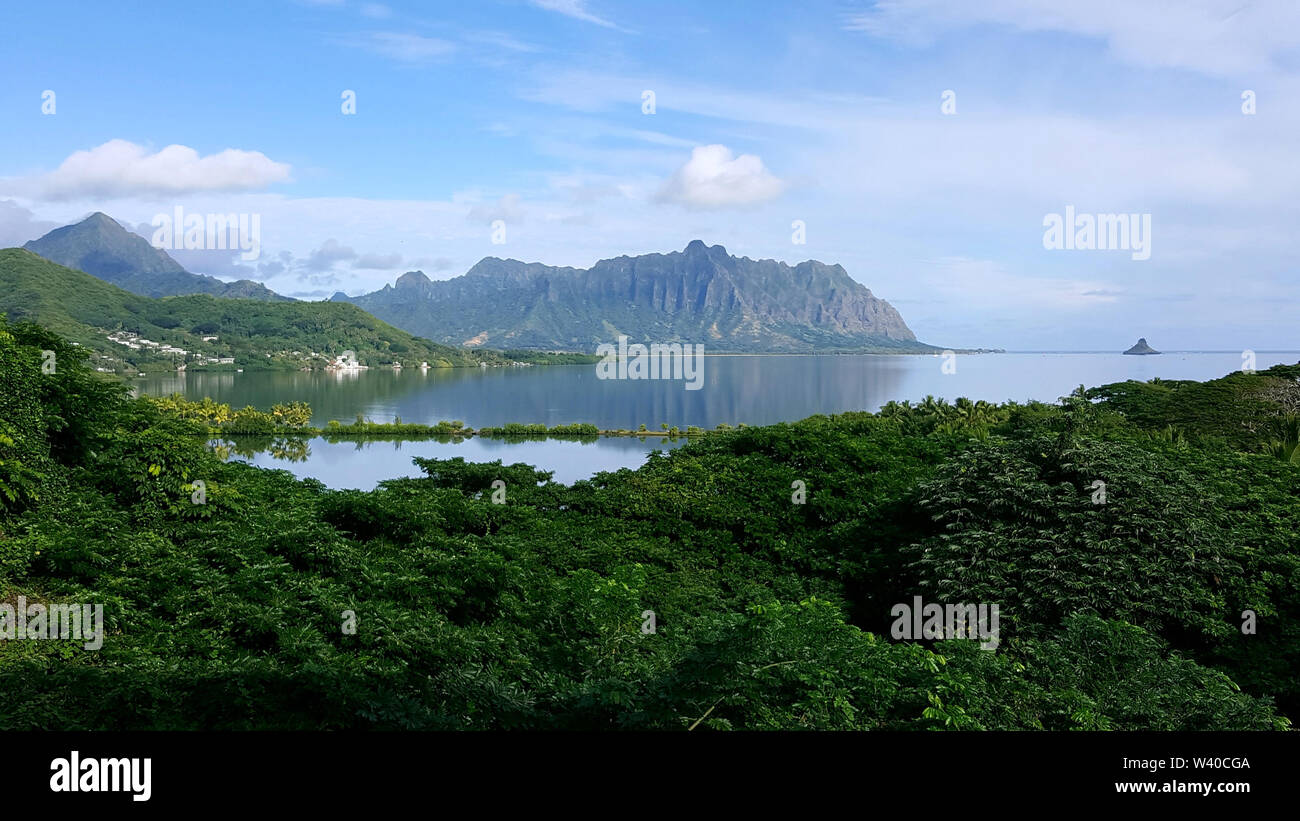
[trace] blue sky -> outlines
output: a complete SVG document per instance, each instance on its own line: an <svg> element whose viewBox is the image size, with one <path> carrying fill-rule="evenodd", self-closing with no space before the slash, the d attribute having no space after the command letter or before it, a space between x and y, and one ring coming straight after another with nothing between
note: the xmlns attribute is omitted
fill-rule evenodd
<svg viewBox="0 0 1300 821"><path fill-rule="evenodd" d="M1300 349L1296 328L1300 111L1300 4L1278 0L883 0L879 2L616 2L612 0L482 0L474 3L265 0L216 4L133 3L8 5L0 13L4 30L28 32L0 49L0 245L15 245L99 209L147 236L158 213L256 213L262 221L261 256L250 262L224 251L175 251L191 271L257 279L284 293L308 298L372 290L417 267L433 278L453 277L488 255L583 267L608 256L678 250L696 237L749 257L834 262L899 309L920 339L942 345L1045 349L1123 349L1141 334L1161 349ZM1043 219L1070 206L1088 214L1150 214L1151 258L1137 261L1125 250L1045 250ZM356 93L356 114L341 113L343 91ZM806 245L791 242L795 219L806 225ZM491 242L494 219L507 226L504 245ZM55 92L53 114L41 112L45 90ZM1255 114L1242 111L1245 90L1254 92ZM654 113L642 110L646 90L655 92ZM940 106L947 90L955 94L953 114Z"/></svg>

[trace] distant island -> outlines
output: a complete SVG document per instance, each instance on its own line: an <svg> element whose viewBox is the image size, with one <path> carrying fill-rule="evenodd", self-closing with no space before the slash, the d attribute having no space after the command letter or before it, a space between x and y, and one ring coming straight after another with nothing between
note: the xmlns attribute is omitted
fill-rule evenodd
<svg viewBox="0 0 1300 821"><path fill-rule="evenodd" d="M1153 349L1149 346L1145 338L1139 338L1136 344L1122 353L1126 355L1157 355L1162 352Z"/></svg>

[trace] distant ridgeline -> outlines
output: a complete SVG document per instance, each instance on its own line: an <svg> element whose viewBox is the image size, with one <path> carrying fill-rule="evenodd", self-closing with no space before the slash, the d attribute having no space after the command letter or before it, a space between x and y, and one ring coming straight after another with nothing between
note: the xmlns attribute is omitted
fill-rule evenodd
<svg viewBox="0 0 1300 821"><path fill-rule="evenodd" d="M394 285L354 298L338 292L333 300L354 303L393 325L446 344L459 345L592 351L624 334L634 343L702 343L709 352L771 352L798 353L844 351L919 353L940 350L919 342L896 309L856 281L840 266L808 261L791 266L782 262L730 256L723 247L694 240L681 252L603 259L587 270L487 257L462 276L435 282L419 271L403 274Z"/></svg>
<svg viewBox="0 0 1300 821"><path fill-rule="evenodd" d="M487 257L461 277L435 282L416 270L378 291L356 297L336 292L331 302L350 302L407 333L451 347L523 349L533 351L590 353L624 335L634 344L697 344L715 353L936 352L942 349L919 342L896 309L847 274L843 267L809 260L792 266L782 262L730 256L723 247L694 240L681 252L603 259L587 270ZM58 228L23 246L30 252L143 297L201 295L275 302L294 302L251 280L227 282L186 270L163 250L100 212L78 223Z"/></svg>

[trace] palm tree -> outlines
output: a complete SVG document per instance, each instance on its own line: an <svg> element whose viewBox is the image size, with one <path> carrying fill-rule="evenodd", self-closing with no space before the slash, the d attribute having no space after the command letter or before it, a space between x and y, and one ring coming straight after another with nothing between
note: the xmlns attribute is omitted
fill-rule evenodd
<svg viewBox="0 0 1300 821"><path fill-rule="evenodd" d="M941 417L946 415L948 407L945 400L938 400L932 395L927 395L918 407L922 414L931 417L937 416Z"/></svg>
<svg viewBox="0 0 1300 821"><path fill-rule="evenodd" d="M1273 441L1264 446L1265 452L1288 464L1300 465L1300 417L1288 416L1283 424L1283 439Z"/></svg>
<svg viewBox="0 0 1300 821"><path fill-rule="evenodd" d="M1186 435L1182 429L1168 423L1163 429L1150 431L1151 438L1157 441L1180 445L1187 443Z"/></svg>
<svg viewBox="0 0 1300 821"><path fill-rule="evenodd" d="M1274 440L1274 441L1265 446L1265 451L1281 461L1288 464L1300 465L1300 447L1296 447L1300 443L1295 440L1285 441Z"/></svg>

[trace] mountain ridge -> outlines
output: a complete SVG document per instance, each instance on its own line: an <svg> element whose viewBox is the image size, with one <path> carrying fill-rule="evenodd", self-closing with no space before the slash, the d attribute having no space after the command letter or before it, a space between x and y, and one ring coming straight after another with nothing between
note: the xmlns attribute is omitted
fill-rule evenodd
<svg viewBox="0 0 1300 821"><path fill-rule="evenodd" d="M80 271L139 295L154 298L202 293L220 297L274 301L294 301L267 288L263 284L250 280L226 282L211 276L190 272L168 255L102 212L95 212L82 221L51 230L41 237L23 244L22 248L59 265Z"/></svg>
<svg viewBox="0 0 1300 821"><path fill-rule="evenodd" d="M445 344L589 351L621 334L647 341L702 343L720 352L801 352L847 350L926 352L940 349L919 342L896 309L849 276L841 265L808 260L796 264L731 256L722 245L709 246L696 238L681 251L606 258L585 269L486 256L460 277L434 281L421 271L409 271L377 291L352 297L337 292L331 299L356 304L389 323Z"/></svg>

